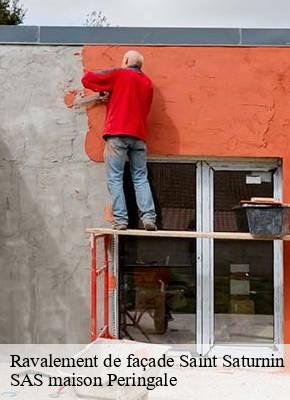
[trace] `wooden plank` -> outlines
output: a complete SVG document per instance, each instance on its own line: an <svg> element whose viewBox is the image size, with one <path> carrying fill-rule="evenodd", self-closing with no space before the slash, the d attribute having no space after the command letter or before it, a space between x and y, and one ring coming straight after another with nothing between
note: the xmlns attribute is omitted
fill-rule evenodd
<svg viewBox="0 0 290 400"><path fill-rule="evenodd" d="M284 204L282 202L278 200L273 198L260 197L253 197L249 200L241 200L240 203L243 204L255 204L260 205L258 204L265 205L280 205Z"/></svg>
<svg viewBox="0 0 290 400"><path fill-rule="evenodd" d="M282 204L282 202L278 200L273 198L261 197L252 197L251 200L251 202L259 204L259 203L264 204Z"/></svg>
<svg viewBox="0 0 290 400"><path fill-rule="evenodd" d="M249 233L231 232L205 232L183 231L168 231L166 230L148 231L140 229L115 230L111 228L90 228L85 231L88 233L92 233L96 235L100 235L104 234L124 236L138 236L163 237L186 238L210 238L215 239L238 240L286 240L290 240L290 235L285 236L281 238L258 237L254 236Z"/></svg>

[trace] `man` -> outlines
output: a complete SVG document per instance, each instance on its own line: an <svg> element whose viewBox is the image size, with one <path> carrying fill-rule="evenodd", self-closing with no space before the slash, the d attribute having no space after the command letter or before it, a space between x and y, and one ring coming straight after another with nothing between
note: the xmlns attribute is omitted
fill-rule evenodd
<svg viewBox="0 0 290 400"><path fill-rule="evenodd" d="M112 198L112 206L114 222L113 227L120 230L127 229L128 221L128 216L123 187L123 177L125 163L128 157L138 207L143 225L146 230L156 230L156 217L155 208L147 176L146 153L146 140L147 134L146 125L147 117L151 107L153 91L151 80L141 71L144 59L138 51L128 51L124 56L121 67L96 73L88 72L83 76L82 81L84 87L99 92L109 92L109 98L107 104L107 111L103 138L106 140L104 155L108 188Z"/></svg>

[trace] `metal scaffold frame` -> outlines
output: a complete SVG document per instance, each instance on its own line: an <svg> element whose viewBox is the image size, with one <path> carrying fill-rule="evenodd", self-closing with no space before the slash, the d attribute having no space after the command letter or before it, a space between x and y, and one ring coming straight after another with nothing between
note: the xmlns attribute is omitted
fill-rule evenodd
<svg viewBox="0 0 290 400"><path fill-rule="evenodd" d="M91 233L90 241L91 247L91 341L95 341L97 337L108 338L113 338L109 331L109 249L110 235L106 234L97 234ZM97 283L97 279L103 275L103 325L101 330L98 335L98 302ZM97 266L97 240L103 240L104 258L104 263L99 269Z"/></svg>
<svg viewBox="0 0 290 400"><path fill-rule="evenodd" d="M130 229L122 231L117 231L110 228L91 228L86 231L90 233L91 253L91 340L94 341L98 338L113 338L116 336L110 333L110 307L109 303L110 295L110 290L116 289L116 284L117 276L110 276L109 265L109 254L111 241L114 237L123 236L136 236L192 238L239 240L282 240L290 241L290 234L281 238L259 237L254 236L249 233L229 232L204 232L182 231L150 231ZM103 322L101 328L98 330L98 315L99 317L98 305L100 298L97 291L97 279L103 275L103 296L100 297L103 299L102 309L103 307ZM100 268L97 267L97 240L103 240L104 262ZM116 251L112 257L117 257Z"/></svg>

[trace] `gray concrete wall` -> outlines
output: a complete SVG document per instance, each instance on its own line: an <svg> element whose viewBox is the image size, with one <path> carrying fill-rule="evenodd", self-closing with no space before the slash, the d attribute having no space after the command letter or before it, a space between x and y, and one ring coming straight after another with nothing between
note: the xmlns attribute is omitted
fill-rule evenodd
<svg viewBox="0 0 290 400"><path fill-rule="evenodd" d="M1 45L0 50L0 199L0 343L52 343L57 342L84 343L89 341L89 264L88 235L84 232L87 227L103 223L103 206L107 196L103 165L88 161L84 151L84 141L87 128L87 117L85 112L68 110L63 103L64 94L71 87L80 87L79 81L82 71L80 48L59 46Z"/></svg>

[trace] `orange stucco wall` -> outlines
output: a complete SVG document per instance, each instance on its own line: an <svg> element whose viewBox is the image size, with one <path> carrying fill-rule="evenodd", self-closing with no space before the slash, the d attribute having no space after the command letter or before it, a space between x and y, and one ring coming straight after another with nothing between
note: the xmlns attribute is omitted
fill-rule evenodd
<svg viewBox="0 0 290 400"><path fill-rule="evenodd" d="M155 94L151 113L149 119L149 128L148 149L151 154L187 155L200 156L279 157L283 158L284 201L290 202L290 157L289 148L290 116L290 49L286 48L175 47L138 47L145 57L145 72L150 76L155 86ZM128 48L124 46L88 46L83 48L83 62L84 70L96 70L119 65L123 54ZM88 108L88 118L89 130L86 141L86 151L90 158L97 161L102 161L103 143L101 137L104 114L104 106ZM285 343L290 343L290 243L284 243L285 269L285 318L284 325Z"/></svg>

